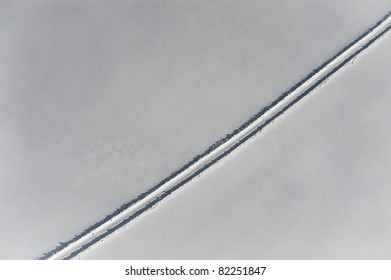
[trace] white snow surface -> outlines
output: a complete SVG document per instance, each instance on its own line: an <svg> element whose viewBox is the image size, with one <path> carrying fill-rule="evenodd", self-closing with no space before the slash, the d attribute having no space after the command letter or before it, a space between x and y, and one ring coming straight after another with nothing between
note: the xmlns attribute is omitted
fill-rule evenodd
<svg viewBox="0 0 391 280"><path fill-rule="evenodd" d="M252 119L251 123L240 129L234 134L208 151L191 162L163 183L159 184L146 194L138 198L137 202L133 201L121 207L121 211L117 211L97 224L90 230L83 232L71 241L52 252L45 254L45 258L56 259L67 259L75 256L97 242L101 241L106 236L113 233L142 214L152 209L163 199L179 188L193 179L200 176L212 166L222 161L226 157L230 155L232 151L246 144L248 140L258 133L266 126L282 115L304 97L313 92L315 88L320 87L325 84L329 78L336 73L345 65L354 62L361 53L384 36L391 28L391 18L389 13L387 16L368 32L363 36L330 60L317 70L308 78L298 86L276 101L257 117Z"/></svg>
<svg viewBox="0 0 391 280"><path fill-rule="evenodd" d="M391 69L391 36L388 35L351 65L336 74L328 83L294 107L247 145L234 153L211 171L197 179L162 202L158 208L98 245L91 251L84 254L84 259L391 259L391 188L391 131L390 127L391 87L389 76Z"/></svg>
<svg viewBox="0 0 391 280"><path fill-rule="evenodd" d="M214 142L233 130L296 83L371 26L391 9L389 1L294 1L117 1L2 1L0 5L0 145L0 210L3 225L0 235L0 259L35 258L52 249L60 242L67 241L126 202L133 199L182 166ZM204 253L206 257L242 257L239 251L237 256L217 250ZM357 77L347 87L368 85L362 77ZM166 215L160 210L143 220L144 228L157 215ZM281 155L274 157L282 166L294 161ZM337 108L342 104L329 102L321 106L323 110ZM225 163L197 182L216 176ZM239 171L253 175L252 168L246 164ZM267 156L258 155L255 162L269 160ZM203 184L205 197L210 194L210 188ZM367 75L373 78L379 77L371 70ZM369 97L379 93L370 89ZM309 125L321 126L313 119ZM163 231L176 230L167 225ZM235 155L246 154L250 147ZM307 140L299 132L300 142ZM245 193L237 193L233 194L244 198ZM184 198L174 204L180 207ZM255 217L248 213L244 220ZM228 188L223 181L218 186ZM165 257L166 251L155 257ZM181 236L173 234L172 241ZM265 154L273 151L265 147ZM226 197L218 191L220 199Z"/></svg>

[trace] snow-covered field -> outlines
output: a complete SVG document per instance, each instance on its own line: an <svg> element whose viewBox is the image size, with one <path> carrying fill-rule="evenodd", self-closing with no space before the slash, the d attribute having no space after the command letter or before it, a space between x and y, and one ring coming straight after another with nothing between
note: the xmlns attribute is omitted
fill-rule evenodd
<svg viewBox="0 0 391 280"><path fill-rule="evenodd" d="M0 61L0 210L3 225L0 235L0 258L36 258L76 235L162 180L266 106L383 17L391 8L387 1L280 1L169 1L3 1L0 5ZM378 173L373 195L383 190L386 178L380 177L390 158L385 147L373 141L387 136L386 124L387 92L388 43L384 40L359 59L360 63L348 68L334 80L267 130L261 137L188 186L157 209L99 248L90 257L111 258L176 257L284 257L277 249L292 243L285 256L327 257L325 250L334 248L323 239L321 249L304 243L317 228L333 230L329 240L342 243L350 231L357 232L358 225L348 218L367 189L363 177L369 179ZM375 197L357 210L357 220L363 210L371 214L383 205ZM339 218L326 216L328 210L334 216L345 202L350 212ZM306 249L294 256L297 235ZM186 250L172 250L175 242L186 244L191 239ZM250 249L249 244L263 238L281 243L262 242ZM367 217L364 226L371 222L385 222ZM295 219L303 221L288 231ZM360 163L366 163L372 168L365 171ZM350 120L358 121L356 131ZM337 118L351 112L351 117ZM284 219L283 209L290 211ZM378 207L371 210L370 201ZM230 250L231 241L237 246ZM387 194L380 196L386 202ZM345 253L351 249L347 243ZM374 252L380 254L373 244Z"/></svg>
<svg viewBox="0 0 391 280"><path fill-rule="evenodd" d="M390 124L391 114L391 83L388 77L391 69L391 36L388 36L354 64L344 69L324 86L288 112L249 144L235 152L212 171L192 182L163 202L156 211L150 212L126 229L108 238L83 257L93 259L223 259L227 258L238 259L254 258L259 259L338 259L342 258L381 259L391 259L391 208L390 204L391 134Z"/></svg>

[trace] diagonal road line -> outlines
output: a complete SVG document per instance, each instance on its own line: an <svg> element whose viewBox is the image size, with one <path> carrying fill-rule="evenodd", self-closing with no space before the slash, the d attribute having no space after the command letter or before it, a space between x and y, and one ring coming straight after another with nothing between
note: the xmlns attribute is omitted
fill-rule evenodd
<svg viewBox="0 0 391 280"><path fill-rule="evenodd" d="M305 78L237 129L212 145L203 153L197 156L187 164L135 199L123 205L118 209L67 242L63 243L53 250L43 255L40 259L69 259L73 258L114 232L158 204L159 202L221 160L246 142L303 98L309 94L340 69L354 59L391 29L391 12L390 12L367 31L311 73Z"/></svg>

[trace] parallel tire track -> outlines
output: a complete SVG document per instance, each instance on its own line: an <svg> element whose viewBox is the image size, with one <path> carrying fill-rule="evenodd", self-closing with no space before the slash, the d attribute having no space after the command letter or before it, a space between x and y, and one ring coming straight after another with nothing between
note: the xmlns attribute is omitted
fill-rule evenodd
<svg viewBox="0 0 391 280"><path fill-rule="evenodd" d="M187 164L135 199L123 205L118 209L67 242L63 243L53 250L43 255L40 259L69 259L73 258L136 218L153 207L159 202L221 160L242 145L294 105L314 90L345 65L349 63L391 29L391 11L386 16L338 53L312 72L308 76L282 95L271 104L262 110L237 129L212 145L203 153L197 156Z"/></svg>

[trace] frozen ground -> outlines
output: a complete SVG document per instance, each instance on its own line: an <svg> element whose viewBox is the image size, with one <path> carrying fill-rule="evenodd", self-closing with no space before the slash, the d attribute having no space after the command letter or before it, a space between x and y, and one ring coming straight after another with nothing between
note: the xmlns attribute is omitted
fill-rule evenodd
<svg viewBox="0 0 391 280"><path fill-rule="evenodd" d="M390 122L391 116L391 83L388 77L391 69L391 35L378 44L354 63L335 75L328 84L296 106L270 126L258 137L223 161L220 165L191 183L163 202L156 211L150 212L126 229L107 239L83 257L89 259L246 259L250 258L271 259L356 259L391 259L391 204L390 200L391 136Z"/></svg>
<svg viewBox="0 0 391 280"><path fill-rule="evenodd" d="M382 17L391 7L386 1L334 1L301 1L297 2L283 1L277 5L274 1L185 1L104 1L97 3L93 1L3 1L0 5L0 62L0 211L3 225L0 237L0 258L34 258L68 240L118 207L154 185L226 134L230 132L301 79Z"/></svg>

